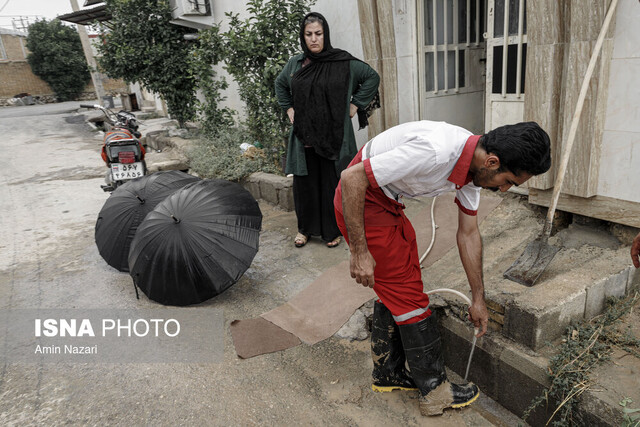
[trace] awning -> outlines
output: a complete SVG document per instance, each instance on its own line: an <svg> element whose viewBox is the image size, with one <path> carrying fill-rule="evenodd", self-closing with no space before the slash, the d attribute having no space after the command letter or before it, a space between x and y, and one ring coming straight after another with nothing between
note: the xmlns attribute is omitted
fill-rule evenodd
<svg viewBox="0 0 640 427"><path fill-rule="evenodd" d="M58 19L76 24L86 25L90 25L96 21L107 21L112 18L111 14L106 10L106 4L104 4L93 8L80 10L79 11L57 16Z"/></svg>

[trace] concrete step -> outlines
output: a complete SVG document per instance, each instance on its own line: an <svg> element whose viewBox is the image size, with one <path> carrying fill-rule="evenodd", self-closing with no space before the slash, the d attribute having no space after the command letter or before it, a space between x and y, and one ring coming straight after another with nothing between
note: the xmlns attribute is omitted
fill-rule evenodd
<svg viewBox="0 0 640 427"><path fill-rule="evenodd" d="M468 379L478 385L483 393L517 416L522 417L534 398L540 396L545 388L549 386L548 367L549 361L556 351L556 347L547 347L543 352L535 352L504 337L497 333L491 333L477 340L473 356ZM623 398L630 397L633 401L632 408L640 407L640 360L627 354L623 360L623 352L618 350L611 359L625 362L606 363L595 369L590 376L592 383L590 388L582 394L577 410L586 426L622 426L624 414L620 403ZM444 315L443 311L439 311L445 362L449 369L464 377L471 348L473 331L469 324L452 315ZM526 422L533 426L544 426L552 415L559 403L550 401L548 405L542 405L532 413Z"/></svg>
<svg viewBox="0 0 640 427"><path fill-rule="evenodd" d="M630 266L628 243L622 244L606 230L593 227L586 230L573 224L550 239L550 243L563 247L533 287L527 287L503 278L503 273L542 230L544 211L531 207L523 197L503 194L503 200L480 225L483 242L484 279L487 304L490 311L490 332L478 341L473 358L469 379L479 385L482 391L520 418L532 401L549 385L548 368L549 360L556 352L563 334L571 323L590 319L603 311L605 299L609 296L623 297L640 287L640 273ZM588 425L622 425L623 412L619 402L626 396L634 398L633 408L640 407L640 363L631 355L616 363L604 365L592 373L592 388L582 394L578 410ZM445 295L432 298L432 307L440 313L446 366L464 377L472 340L472 328L465 322L467 306ZM470 295L468 282L460 261L457 248L453 248L423 272L425 291L438 288L451 288ZM537 409L527 421L532 425L545 425L557 405L550 401L549 406ZM415 208L409 205L407 214L416 228L430 226L425 218L415 218ZM625 381L629 382L625 389L619 385Z"/></svg>
<svg viewBox="0 0 640 427"><path fill-rule="evenodd" d="M527 287L504 278L503 273L523 252L528 243L535 239L542 230L542 214L534 210L520 196L506 196L500 204L484 221L480 226L483 242L484 275L486 300L490 313L490 328L532 350L538 350L559 337L572 322L588 319L602 312L606 298L610 296L622 297L640 285L640 274L630 264L627 246L611 241L611 234L601 229L601 237L572 226L552 237L548 242L561 248L533 287ZM469 293L469 286L456 249L452 250L427 270L428 278L425 282L425 290L446 287Z"/></svg>

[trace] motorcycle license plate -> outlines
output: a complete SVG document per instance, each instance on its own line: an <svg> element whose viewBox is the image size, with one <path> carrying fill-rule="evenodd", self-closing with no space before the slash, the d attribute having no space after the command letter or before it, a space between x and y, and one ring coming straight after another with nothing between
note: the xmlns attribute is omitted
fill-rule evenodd
<svg viewBox="0 0 640 427"><path fill-rule="evenodd" d="M120 181L132 179L144 176L144 168L142 162L136 162L131 164L113 163L111 165L111 169L112 177L114 181Z"/></svg>

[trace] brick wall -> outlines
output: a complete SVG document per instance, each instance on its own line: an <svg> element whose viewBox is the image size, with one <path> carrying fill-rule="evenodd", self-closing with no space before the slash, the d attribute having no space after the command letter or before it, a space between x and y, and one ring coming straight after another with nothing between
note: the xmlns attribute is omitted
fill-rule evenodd
<svg viewBox="0 0 640 427"><path fill-rule="evenodd" d="M21 61L0 61L0 88L0 98L9 98L21 93L26 92L35 95L47 95L53 93L49 85L33 74L29 65L25 60Z"/></svg>
<svg viewBox="0 0 640 427"><path fill-rule="evenodd" d="M24 60L26 57L26 53L28 52L26 48L26 42L25 38L8 34L3 34L0 36L2 39L2 45L4 49L5 56L0 59L9 60Z"/></svg>
<svg viewBox="0 0 640 427"><path fill-rule="evenodd" d="M0 57L0 99L5 98L12 98L15 94L28 93L35 96L46 96L53 95L53 92L49 85L33 74L30 67L25 58L25 52L28 53L26 46L26 40L22 37L6 34L0 35L3 49L6 54L5 60ZM127 86L121 79L111 79L105 77L103 81L104 90L107 94L122 93L127 93ZM93 83L89 82L85 88L84 92L95 92ZM24 51L20 39L24 44Z"/></svg>

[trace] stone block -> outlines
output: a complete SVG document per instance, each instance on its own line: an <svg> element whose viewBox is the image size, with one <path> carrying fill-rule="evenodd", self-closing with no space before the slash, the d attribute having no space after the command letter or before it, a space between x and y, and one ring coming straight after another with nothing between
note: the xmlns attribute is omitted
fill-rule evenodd
<svg viewBox="0 0 640 427"><path fill-rule="evenodd" d="M145 136L146 141L146 145L156 150L162 150L165 146L164 138L162 138L167 136L167 132L163 130L159 130L155 131L147 132Z"/></svg>
<svg viewBox="0 0 640 427"><path fill-rule="evenodd" d="M496 399L507 409L521 418L524 412L529 406L533 399L541 395L543 389L549 385L546 369L548 362L545 358L528 355L518 347L506 345L500 355L499 367L496 371L495 381L499 385ZM539 409L533 412L527 422L531 425L544 425L552 412L554 407L550 401L549 410L545 410L546 405L542 405Z"/></svg>
<svg viewBox="0 0 640 427"><path fill-rule="evenodd" d="M546 357L538 356L497 334L490 333L477 340L468 379L478 385L482 393L492 398L516 415L521 417L533 399L541 394L542 390L550 384L546 373L548 362ZM468 360L472 337L472 327L453 316L443 316L439 320L442 333L443 354L447 368L464 377ZM550 414L544 408L533 413L532 418L527 421L534 425L544 425Z"/></svg>
<svg viewBox="0 0 640 427"><path fill-rule="evenodd" d="M605 304L605 290L607 279L602 279L589 286L586 289L586 297L584 319L590 319L599 314L603 311Z"/></svg>
<svg viewBox="0 0 640 427"><path fill-rule="evenodd" d="M605 279L605 298L611 297L622 298L626 295L627 286L629 273L629 269L625 269L617 274L611 276Z"/></svg>
<svg viewBox="0 0 640 427"><path fill-rule="evenodd" d="M262 179L259 184L260 190L261 198L275 205L279 204L278 203L278 193L276 187L269 182Z"/></svg>
<svg viewBox="0 0 640 427"><path fill-rule="evenodd" d="M445 360L445 365L462 377L465 375L471 349L473 337L473 326L468 324L453 316L445 316L438 312L440 321L443 353ZM478 385L483 393L495 398L498 393L499 385L496 381L499 367L498 362L502 348L492 339L492 335L487 335L477 340L472 360L468 380Z"/></svg>
<svg viewBox="0 0 640 427"><path fill-rule="evenodd" d="M278 201L279 207L287 211L292 211L295 209L292 186L286 188L280 189L278 193Z"/></svg>
<svg viewBox="0 0 640 427"><path fill-rule="evenodd" d="M294 210L292 188L293 182L292 178L285 177L261 172L251 174L245 181L244 185L256 198L260 198L270 203L278 206L285 210L289 211Z"/></svg>
<svg viewBox="0 0 640 427"><path fill-rule="evenodd" d="M534 45L553 44L562 43L564 40L565 23L564 16L564 1L552 0L539 0L536 2L527 2L527 33L529 42L529 46Z"/></svg>
<svg viewBox="0 0 640 427"><path fill-rule="evenodd" d="M254 182L246 181L241 185L247 190L251 193L251 194L256 200L261 198L259 182Z"/></svg>
<svg viewBox="0 0 640 427"><path fill-rule="evenodd" d="M559 337L564 333L567 326L573 321L580 320L584 317L586 298L586 291L582 290L569 295L563 300L558 300L555 304L539 308L527 303L526 296L517 299L506 307L504 328L503 333L508 337L523 345L535 350L542 348L545 344Z"/></svg>
<svg viewBox="0 0 640 427"><path fill-rule="evenodd" d="M148 172L151 173L161 171L176 170L180 170L184 171L189 169L189 166L186 160L176 159L169 160L161 161L158 162L148 163Z"/></svg>

